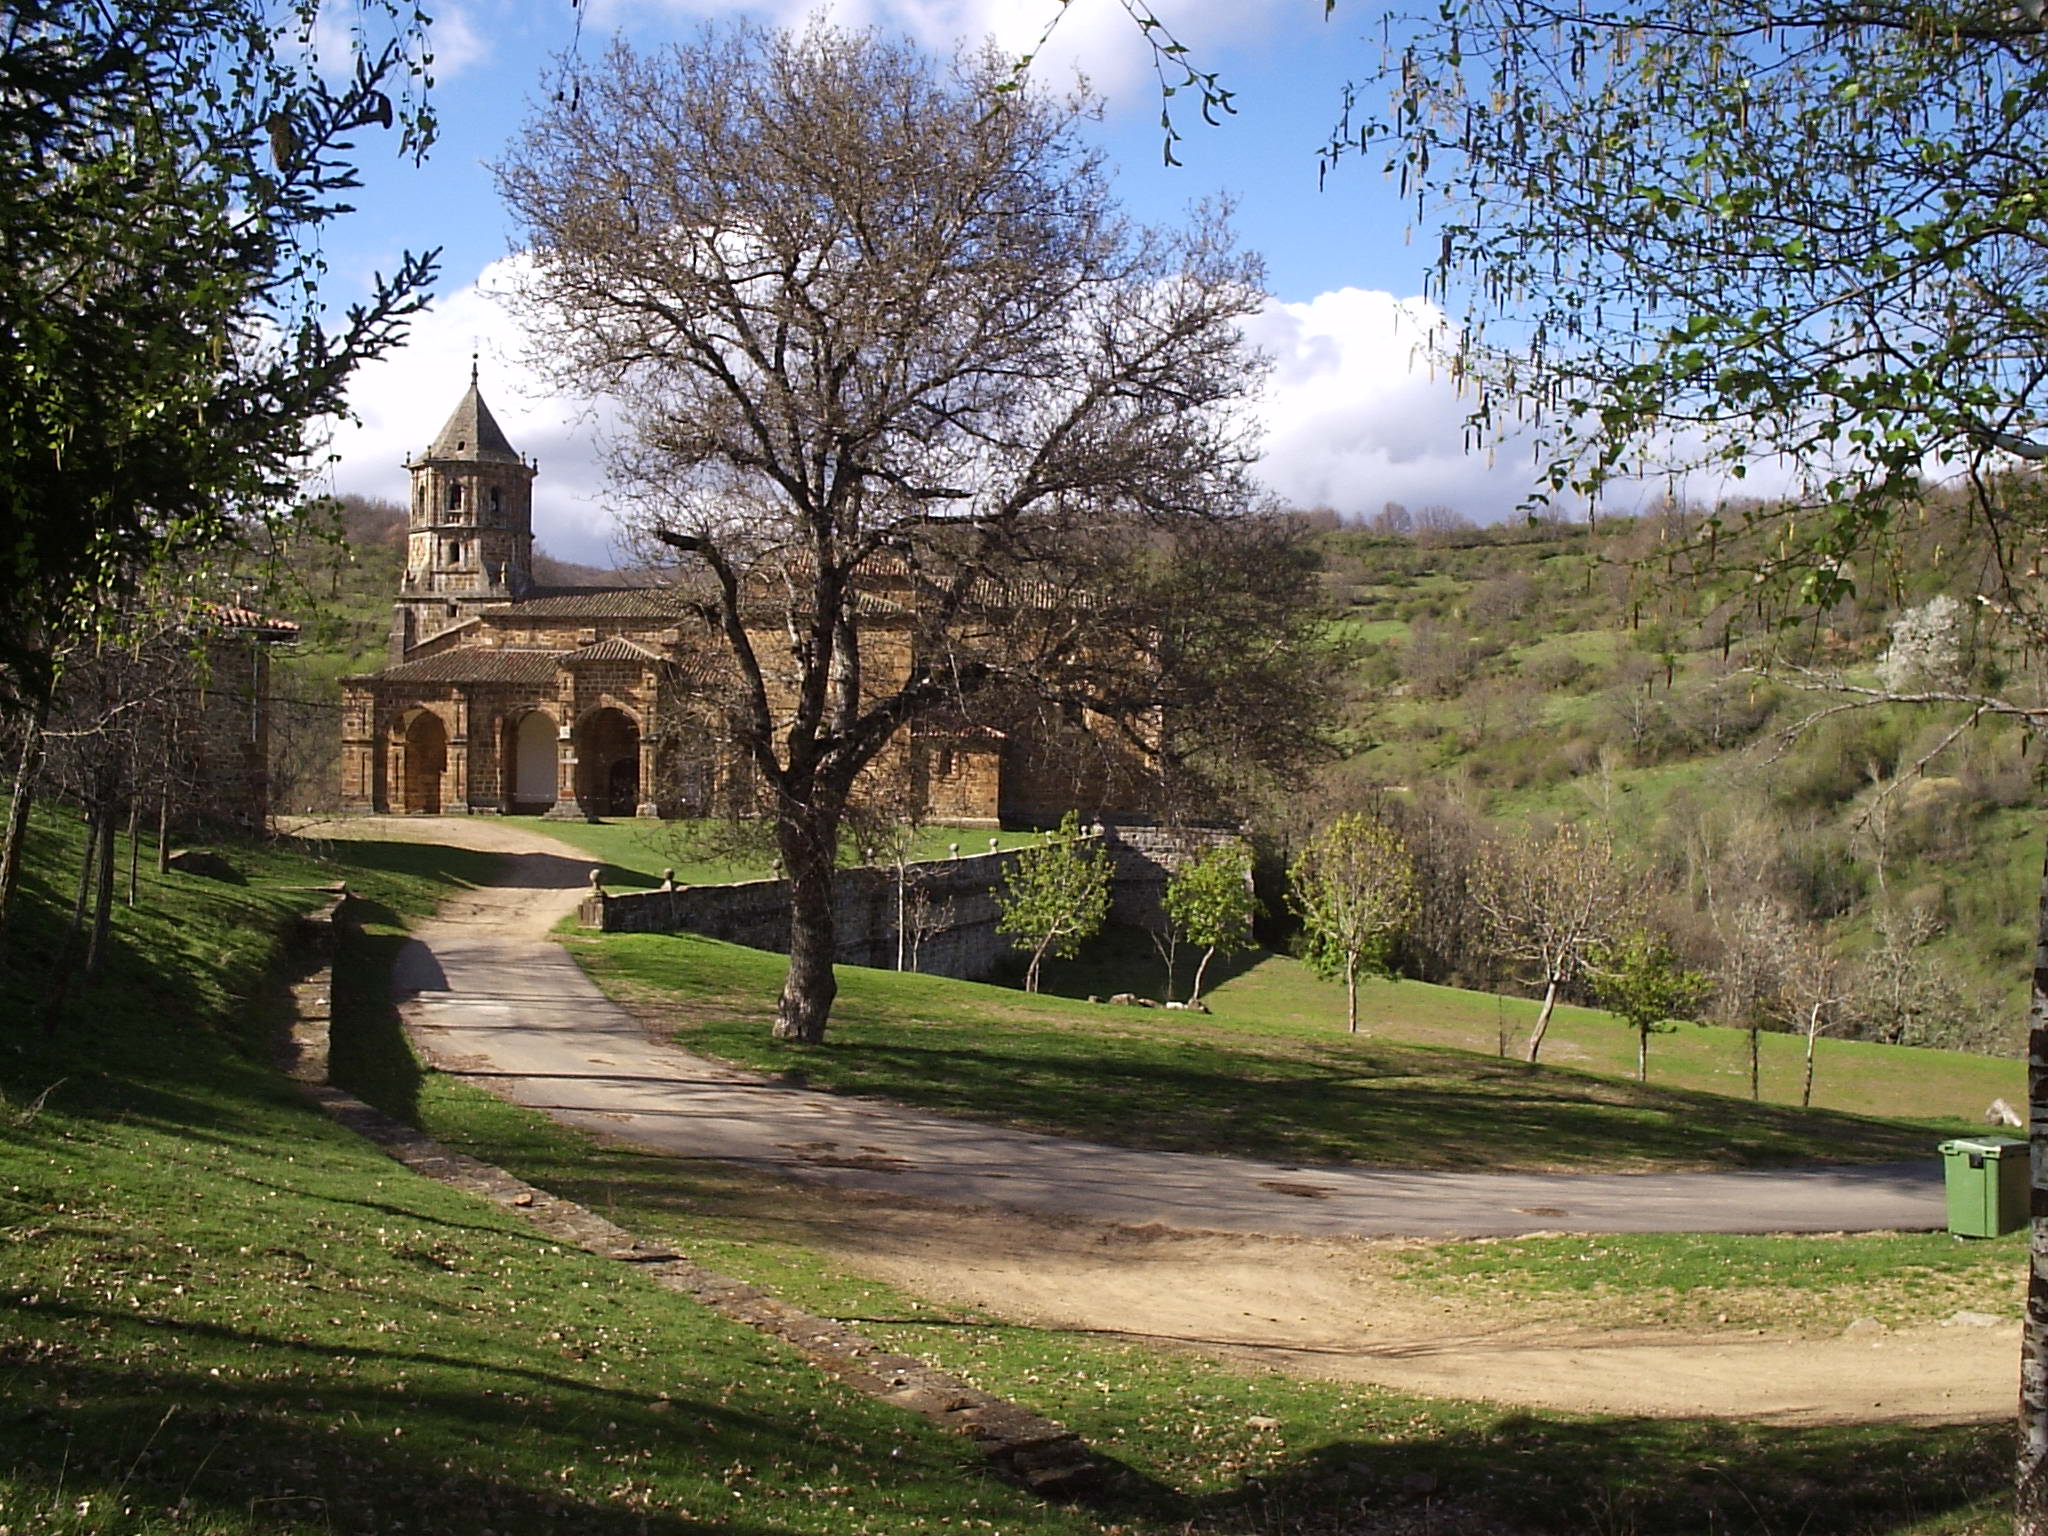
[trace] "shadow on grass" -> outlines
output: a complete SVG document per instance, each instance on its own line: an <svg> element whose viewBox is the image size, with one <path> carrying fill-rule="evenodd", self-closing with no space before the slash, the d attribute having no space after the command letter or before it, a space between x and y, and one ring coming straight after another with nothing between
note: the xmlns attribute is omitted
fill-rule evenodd
<svg viewBox="0 0 2048 1536"><path fill-rule="evenodd" d="M1400 1529L1457 1531L1460 1511L1508 1521L1516 1531L1782 1536L1789 1532L1867 1536L1911 1528L2000 1499L2010 1480L2014 1438L2006 1427L1875 1425L1817 1427L1688 1420L1586 1419L1510 1415L1460 1432L1426 1431L1336 1440L1202 1504L1202 1520L1259 1531L1337 1532L1386 1518L1390 1506L1413 1508L1417 1521Z"/></svg>
<svg viewBox="0 0 2048 1536"><path fill-rule="evenodd" d="M555 1399L521 1393L453 1393L425 1384L387 1388L330 1376L305 1380L286 1398L274 1381L239 1386L189 1370L97 1367L75 1359L12 1361L5 1476L29 1504L84 1512L103 1509L114 1520L122 1507L181 1511L171 1518L219 1529L571 1531L599 1536L782 1535L792 1528L731 1498L714 1518L700 1519L619 1499L608 1469L556 1476L506 1462L559 1457L581 1446L517 1446L521 1437L554 1438L561 1430L532 1426L562 1413ZM728 1459L777 1458L823 1475L829 1456L805 1442L803 1428L730 1413L711 1400L581 1402L589 1388L578 1386L566 1416L585 1436L604 1441L624 1427L633 1439L658 1446L684 1421ZM449 1462L452 1443L435 1432L435 1421L456 1424L499 1448L496 1455Z"/></svg>
<svg viewBox="0 0 2048 1536"><path fill-rule="evenodd" d="M330 1081L388 1115L411 1125L419 1125L421 1084L425 1075L406 1038L389 979L400 954L412 941L398 933L360 933L342 943L334 963L328 1076Z"/></svg>
<svg viewBox="0 0 2048 1536"><path fill-rule="evenodd" d="M1071 960L1049 959L1041 969L1040 989L1043 994L1079 999L1127 992L1158 1001L1187 999L1202 955L1201 947L1182 944L1176 957L1173 984L1168 991L1166 965L1144 930L1127 924L1109 927ZM1259 947L1230 955L1216 954L1202 975L1205 994L1251 970L1272 952ZM1021 987L1027 957L1014 953L1004 956L997 977L1004 984Z"/></svg>
<svg viewBox="0 0 2048 1536"><path fill-rule="evenodd" d="M1886 1161L1928 1155L1931 1143L1912 1129L1847 1115L1744 1104L1686 1090L1621 1084L1556 1069L1416 1047L1362 1047L1326 1057L1253 1056L1192 1041L1053 1031L992 1041L953 1034L930 1045L902 1039L903 1030L843 1025L824 1047L767 1046L750 1027L715 1021L683 1033L683 1043L750 1064L801 1070L809 1087L871 1095L942 1112L1024 1125L1121 1145L1304 1161L1366 1161L1416 1168L1613 1167L1620 1163L1756 1168L1813 1160Z"/></svg>

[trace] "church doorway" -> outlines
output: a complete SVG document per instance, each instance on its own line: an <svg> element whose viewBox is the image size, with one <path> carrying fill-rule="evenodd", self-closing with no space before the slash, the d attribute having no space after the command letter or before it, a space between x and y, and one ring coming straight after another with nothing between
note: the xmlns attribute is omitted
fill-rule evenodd
<svg viewBox="0 0 2048 1536"><path fill-rule="evenodd" d="M584 813L593 817L634 815L640 800L640 734L634 719L619 709L606 707L594 711L583 720L576 730L577 796Z"/></svg>
<svg viewBox="0 0 2048 1536"><path fill-rule="evenodd" d="M448 740L446 730L439 716L430 710L420 710L405 726L400 811L406 814L440 815L442 808L442 786L448 758Z"/></svg>
<svg viewBox="0 0 2048 1536"><path fill-rule="evenodd" d="M513 784L511 798L516 808L522 810L546 810L554 804L557 797L558 726L553 717L543 710L532 710L519 718L513 735Z"/></svg>

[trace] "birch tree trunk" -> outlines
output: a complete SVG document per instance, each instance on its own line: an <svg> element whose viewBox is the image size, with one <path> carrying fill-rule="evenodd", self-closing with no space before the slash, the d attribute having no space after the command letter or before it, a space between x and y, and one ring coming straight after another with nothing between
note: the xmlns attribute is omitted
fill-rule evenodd
<svg viewBox="0 0 2048 1536"><path fill-rule="evenodd" d="M2030 1001L2028 1054L2030 1167L2031 1171L2029 1269L2020 1365L2019 1438L2014 1536L2048 1536L2048 1183L2048 1041L2048 861L2045 860Z"/></svg>
<svg viewBox="0 0 2048 1536"><path fill-rule="evenodd" d="M1554 1011L1560 983L1554 975L1547 982L1543 1002L1526 1047L1526 1061L1532 1064L1536 1062Z"/></svg>

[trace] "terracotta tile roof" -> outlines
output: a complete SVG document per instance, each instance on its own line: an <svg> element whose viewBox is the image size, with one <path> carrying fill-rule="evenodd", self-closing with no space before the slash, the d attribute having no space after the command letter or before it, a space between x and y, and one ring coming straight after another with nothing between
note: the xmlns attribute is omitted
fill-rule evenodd
<svg viewBox="0 0 2048 1536"><path fill-rule="evenodd" d="M208 627L243 632L263 640L289 640L301 633L298 623L265 614L246 607L201 601L194 603L191 612L200 622Z"/></svg>
<svg viewBox="0 0 2048 1536"><path fill-rule="evenodd" d="M511 623L525 618L679 620L687 615L688 600L672 588L538 588L513 604L488 610L492 618Z"/></svg>
<svg viewBox="0 0 2048 1536"><path fill-rule="evenodd" d="M581 647L562 656L563 664L572 664L584 662L613 662L620 661L653 664L667 659L663 653L623 637L615 637Z"/></svg>
<svg viewBox="0 0 2048 1536"><path fill-rule="evenodd" d="M379 682L406 683L500 683L527 686L546 686L553 682L564 653L558 651L517 648L474 648L457 650L396 664L368 676Z"/></svg>

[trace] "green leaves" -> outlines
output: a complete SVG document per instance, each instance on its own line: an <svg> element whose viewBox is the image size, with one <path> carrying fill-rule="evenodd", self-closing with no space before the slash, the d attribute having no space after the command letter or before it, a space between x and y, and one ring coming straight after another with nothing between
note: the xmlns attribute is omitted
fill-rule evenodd
<svg viewBox="0 0 2048 1536"><path fill-rule="evenodd" d="M1111 891L1111 860L1097 837L1084 843L1077 813L1070 810L1044 845L1021 851L1010 865L1002 885L991 892L998 911L996 931L1031 953L1025 991L1036 992L1040 967L1044 957L1071 958L1085 942L1099 932L1108 915Z"/></svg>

